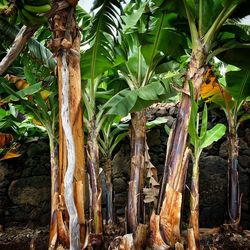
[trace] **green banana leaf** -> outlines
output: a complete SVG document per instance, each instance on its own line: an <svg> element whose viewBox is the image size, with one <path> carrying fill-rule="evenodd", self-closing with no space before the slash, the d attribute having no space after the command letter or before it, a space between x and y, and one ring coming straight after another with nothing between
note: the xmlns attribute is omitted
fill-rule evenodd
<svg viewBox="0 0 250 250"><path fill-rule="evenodd" d="M230 93L234 98L236 100L239 102L240 102L250 95L250 68L249 70L231 71L226 73L226 78L227 88Z"/></svg>
<svg viewBox="0 0 250 250"><path fill-rule="evenodd" d="M163 79L160 81L155 81L145 86L138 89L133 90L125 89L121 91L111 98L102 108L106 110L107 114L112 115L110 114L117 115L125 116L131 112L139 111L149 106L154 103L162 100L166 101L167 99L176 95L176 91L172 87L170 81L167 79Z"/></svg>
<svg viewBox="0 0 250 250"><path fill-rule="evenodd" d="M121 6L119 1L115 0L111 2L107 0L98 0L94 2L93 10L96 10L94 17L91 21L91 23L87 37L87 41L90 48L81 54L81 69L82 79L94 79L99 76L103 73L109 68L113 65L113 57L114 49L113 51L114 36L119 24L119 18ZM114 8L115 5L118 8Z"/></svg>
<svg viewBox="0 0 250 250"><path fill-rule="evenodd" d="M202 149L207 147L211 145L213 142L217 141L221 138L222 138L226 131L226 126L223 124L216 124L212 129L208 130L204 139L200 144L200 148Z"/></svg>

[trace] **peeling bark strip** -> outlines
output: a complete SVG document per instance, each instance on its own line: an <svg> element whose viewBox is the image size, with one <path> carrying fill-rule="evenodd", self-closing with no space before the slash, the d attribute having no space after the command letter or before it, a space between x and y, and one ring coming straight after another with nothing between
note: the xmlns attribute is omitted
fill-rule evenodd
<svg viewBox="0 0 250 250"><path fill-rule="evenodd" d="M61 71L62 77L62 107L61 112L62 124L66 140L68 161L68 167L65 176L64 180L65 196L65 200L66 204L69 214L69 222L70 244L70 250L75 250L80 249L80 239L78 219L77 211L74 200L74 194L73 185L74 173L75 169L76 157L74 143L73 132L71 128L69 109L70 109L69 104L69 73L68 69L67 56L66 52L63 52L62 59L62 67Z"/></svg>
<svg viewBox="0 0 250 250"><path fill-rule="evenodd" d="M102 242L102 234L103 228L102 224L101 201L101 184L99 176L99 151L97 133L94 120L91 120L90 122L88 138L87 144L88 160L90 178L92 198L91 203L91 213L92 225L90 237L91 244L94 249L100 249Z"/></svg>
<svg viewBox="0 0 250 250"><path fill-rule="evenodd" d="M5 56L0 63L0 75L2 75L8 68L21 52L26 44L26 43L33 35L38 28L39 27L34 27L30 28L25 26L22 26L22 27L18 33L11 47Z"/></svg>
<svg viewBox="0 0 250 250"><path fill-rule="evenodd" d="M191 100L189 94L189 81L191 81L194 89L195 99L198 96L200 87L202 83L204 68L204 63L206 58L206 54L201 44L196 50L192 52L192 56L184 85L184 89L176 121L171 138L168 142L168 152L164 168L164 172L165 180L167 177L167 186L165 181L161 187L159 204L158 205L158 209L160 216L160 226L162 239L173 248L176 242L180 241L180 219L182 199L182 193L184 188L188 161L188 155L186 149L186 144L188 132L188 127L191 111Z"/></svg>
<svg viewBox="0 0 250 250"><path fill-rule="evenodd" d="M75 6L78 1L74 1L73 7L66 0L53 0L53 9L50 14L50 23L53 34L53 38L50 43L50 47L56 56L57 62L58 91L59 109L60 116L59 123L59 168L58 172L59 178L59 201L57 205L57 232L58 236L56 246L61 243L65 248L78 249L83 248L86 244L86 226L84 210L85 206L85 170L84 147L84 140L82 100L80 64L80 40L79 31L74 16ZM54 234L51 230L50 235L53 236Z"/></svg>

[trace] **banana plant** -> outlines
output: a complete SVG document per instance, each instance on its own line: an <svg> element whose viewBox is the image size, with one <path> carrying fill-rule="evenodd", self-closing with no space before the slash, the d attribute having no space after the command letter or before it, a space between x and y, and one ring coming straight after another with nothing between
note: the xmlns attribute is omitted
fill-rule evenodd
<svg viewBox="0 0 250 250"><path fill-rule="evenodd" d="M241 111L242 106L246 100L250 95L250 73L248 69L239 69L230 65L227 67L232 70L227 72L224 77L218 79L220 83L214 81L213 86L207 84L203 84L201 91L202 98L208 101L212 102L216 104L223 109L227 118L228 126L229 127L228 136L228 202L229 224L235 229L239 227L241 211L240 210L241 206L240 201L240 192L238 174L238 166L239 144L237 132L240 123L248 119L249 119L249 113L245 113Z"/></svg>
<svg viewBox="0 0 250 250"><path fill-rule="evenodd" d="M56 0L53 3L53 8L61 7L49 18L50 26L53 33L53 38L51 42L51 49L56 57L57 65L59 112L60 116L59 121L59 176L60 182L59 187L59 205L56 211L54 229L55 233L54 237L50 239L50 244L49 249L55 249L60 242L70 249L77 249L84 248L88 244L87 225L85 218L85 167L84 144L83 118L82 99L80 63L80 35L77 26L74 14L77 1L72 1L70 4L64 1Z"/></svg>
<svg viewBox="0 0 250 250"><path fill-rule="evenodd" d="M99 86L103 83L102 79L105 72L113 67L114 61L114 54L113 45L116 32L120 23L119 17L121 12L121 5L119 1L97 0L94 4L92 10L95 13L91 21L86 37L86 41L89 48L82 53L81 62L82 80L86 82L83 93L83 99L86 110L86 125L88 133L87 144L87 161L89 169L91 192L91 197L90 212L91 216L90 243L94 249L98 249L102 246L103 236L102 214L101 199L101 195L102 191L101 186L101 182L99 170L99 148L98 141L100 130L105 119L103 110L99 109L96 102L97 100L98 94L102 96L103 98L110 95L105 87L103 93L98 93L100 90Z"/></svg>
<svg viewBox="0 0 250 250"><path fill-rule="evenodd" d="M2 103L11 102L19 102L23 106L21 112L33 117L33 122L44 128L47 133L49 138L51 170L51 219L50 224L51 226L50 237L53 238L55 233L53 228L55 225L55 217L57 212L58 200L58 185L59 187L58 171L58 113L57 92L55 88L55 78L48 76L43 79L47 83L48 87L43 87L42 81L38 83L36 79L39 75L37 69L31 68L31 65L26 64L24 67L24 76L27 81L16 77L9 77L9 82L5 78L1 78L3 89L10 95L2 99ZM35 69L36 75L33 74ZM15 84L11 84L10 81Z"/></svg>
<svg viewBox="0 0 250 250"><path fill-rule="evenodd" d="M155 1L156 5L162 10L175 13L178 22L172 22L174 27L178 28L190 38L191 44L191 50L189 66L185 78L182 91L182 97L180 103L176 122L168 142L168 149L165 163L166 183L162 182L157 212L159 217L155 216L152 225L157 225L156 227L161 229L161 233L153 234L151 238L154 246L157 247L160 242L172 247L178 242L180 242L180 224L182 201L182 194L185 183L185 178L187 169L188 155L187 143L188 127L191 111L191 100L189 92L189 81L191 81L194 91L195 100L197 100L202 82L204 72L206 71L206 65L214 56L223 55L234 54L234 59L238 52L239 59L241 54L245 59L244 53L249 53L249 41L248 37L244 37L244 42L239 41L237 33L239 29L242 31L240 27L234 30L235 25L225 25L230 17L235 18L240 18L249 13L249 8L244 1L228 0L223 1L213 0L205 0L195 1L179 0L177 1ZM225 36L228 31L232 37ZM242 60L242 64L246 64L246 60ZM181 19L182 26L179 25ZM224 50L220 50L221 46Z"/></svg>
<svg viewBox="0 0 250 250"><path fill-rule="evenodd" d="M188 130L189 134L190 143L193 147L192 160L193 164L192 171L192 175L190 191L190 211L188 233L187 237L189 249L200 249L199 230L199 160L203 149L209 146L214 142L218 140L225 134L226 130L226 126L222 124L217 124L209 130L207 130L207 106L205 103L202 115L201 125L200 127L200 122L198 110L198 105L194 99L192 85L190 85L191 103L191 113Z"/></svg>
<svg viewBox="0 0 250 250"><path fill-rule="evenodd" d="M117 53L117 69L121 77L126 80L128 87L120 92L104 105L108 114L116 114L124 116L131 112L131 126L130 130L131 150L131 170L128 194L127 217L128 233L134 233L141 220L143 201L142 196L144 183L144 166L146 123L145 108L157 101L166 98L175 93L170 86L170 82L166 73L169 71L174 71L178 65L174 59L184 52L184 47L187 45L181 34L178 38L174 30L169 30L171 20L171 16L162 11L155 16L150 17L146 10L152 7L150 1L136 1L137 5L133 3L128 4L125 8L125 13L122 17L125 23L122 29L123 36L116 49ZM170 40L170 32L176 39L176 45L167 51L164 48L164 43ZM130 12L130 7L136 7L138 11ZM169 60L166 54L172 58Z"/></svg>
<svg viewBox="0 0 250 250"><path fill-rule="evenodd" d="M128 124L124 124L120 123L121 118L118 116L108 116L105 120L101 127L99 140L99 147L101 152L104 159L104 166L107 194L106 203L107 201L106 209L107 213L106 219L109 224L112 224L114 221L113 195L112 170L112 166L113 152L116 148L119 143L128 135Z"/></svg>

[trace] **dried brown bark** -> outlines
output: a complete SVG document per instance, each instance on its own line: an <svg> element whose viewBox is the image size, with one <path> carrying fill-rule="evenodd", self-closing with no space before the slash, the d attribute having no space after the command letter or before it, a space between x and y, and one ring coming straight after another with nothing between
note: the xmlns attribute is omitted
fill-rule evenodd
<svg viewBox="0 0 250 250"><path fill-rule="evenodd" d="M140 221L141 194L141 184L145 161L144 157L145 153L145 132L146 118L145 111L136 112L131 114L131 172L129 185L128 196L127 214L128 232L130 233L134 233Z"/></svg>
<svg viewBox="0 0 250 250"><path fill-rule="evenodd" d="M99 249L102 244L102 238L103 230L102 219L101 196L101 192L102 192L101 188L99 162L99 154L98 135L95 126L95 121L93 120L89 122L88 135L87 149L88 155L88 161L90 178L91 190L92 195L91 196L91 217L92 221L91 230L91 244L94 249Z"/></svg>
<svg viewBox="0 0 250 250"><path fill-rule="evenodd" d="M0 75L2 75L8 68L21 52L29 39L30 38L32 37L35 32L38 28L37 26L35 27L29 27L23 26L18 33L10 49L9 49L7 53L0 63Z"/></svg>
<svg viewBox="0 0 250 250"><path fill-rule="evenodd" d="M162 239L170 246L173 247L175 243L180 241L180 225L182 197L182 193L184 188L188 161L188 155L186 149L186 144L188 132L188 127L191 111L191 101L189 93L189 82L191 81L193 86L195 98L198 96L200 87L202 83L206 55L201 45L200 47L193 52L186 78L184 85L183 93L179 108L176 122L174 126L170 140L168 142L168 152L165 164L164 172L167 173L166 182L163 182L161 187L160 196L158 207L158 211L160 216L160 226Z"/></svg>
<svg viewBox="0 0 250 250"><path fill-rule="evenodd" d="M63 93L63 82L65 83L65 73L68 80L68 90L66 94L68 99L68 109L65 111L68 112L73 141L73 145L69 145L68 136L65 132L65 127L62 126L64 117L60 116L59 125L59 156L58 185L59 198L57 202L57 210L55 209L53 221L56 221L51 225L50 238L50 245L57 234L56 244L60 243L68 248L70 243L70 248L80 249L85 244L86 232L86 228L84 210L85 188L85 171L84 148L84 135L83 130L82 107L81 76L80 78L80 40L78 28L75 21L74 14L74 8L65 3L65 7L58 10L55 15L51 17L51 26L53 33L53 38L51 48L56 56L57 62L58 89L59 103L59 110L61 115L64 103L62 103ZM76 216L77 220L74 225L78 225L74 230L77 239L79 237L80 245L76 242L72 242L73 234L69 235L68 227L72 230L68 223L72 219L65 205L65 176L69 163L69 147L73 149L71 153L75 159L73 169L73 182L68 184L73 191L68 198L75 204L76 210ZM65 1L55 1L55 5Z"/></svg>

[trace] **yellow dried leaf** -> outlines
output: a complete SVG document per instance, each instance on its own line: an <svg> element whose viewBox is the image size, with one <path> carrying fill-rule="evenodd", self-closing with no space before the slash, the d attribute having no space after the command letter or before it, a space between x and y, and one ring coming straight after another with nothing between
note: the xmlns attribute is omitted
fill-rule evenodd
<svg viewBox="0 0 250 250"><path fill-rule="evenodd" d="M0 160L5 160L18 157L22 155L21 154L17 152L16 151L11 149L11 150L6 153Z"/></svg>
<svg viewBox="0 0 250 250"><path fill-rule="evenodd" d="M42 99L46 101L48 98L52 93L53 92L46 90L41 91L40 93L42 97Z"/></svg>

